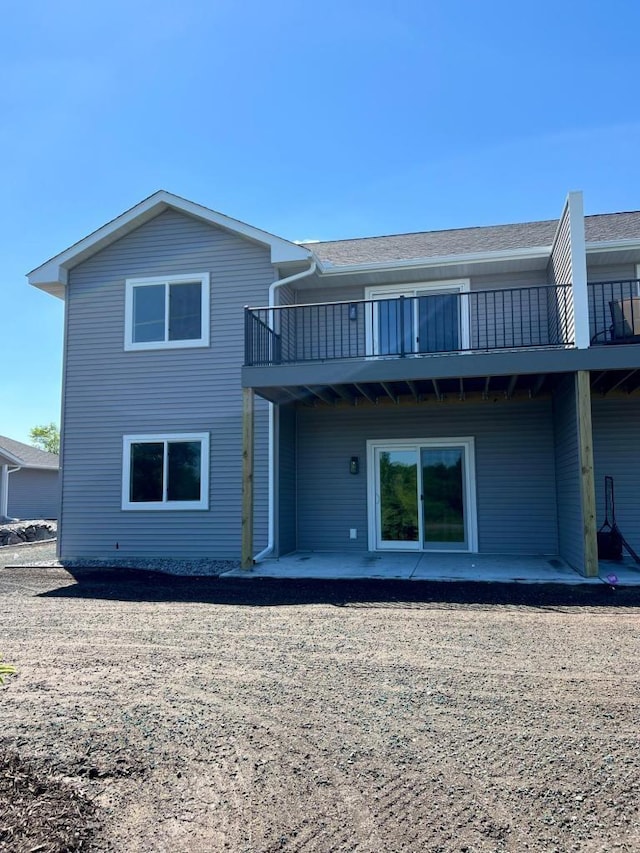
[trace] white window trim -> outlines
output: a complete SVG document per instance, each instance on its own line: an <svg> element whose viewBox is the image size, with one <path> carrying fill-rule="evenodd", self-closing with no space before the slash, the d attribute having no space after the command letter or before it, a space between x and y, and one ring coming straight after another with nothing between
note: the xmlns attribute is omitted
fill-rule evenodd
<svg viewBox="0 0 640 853"><path fill-rule="evenodd" d="M125 318L124 351L142 350L175 349L202 347L208 347L210 342L210 276L208 272L191 274L155 277L135 278L125 279ZM177 283L190 283L197 282L201 284L201 303L202 333L200 339L139 342L133 341L133 296L135 288L144 286L165 285L166 290L169 285ZM165 298L165 335L168 323L169 299Z"/></svg>
<svg viewBox="0 0 640 853"><path fill-rule="evenodd" d="M465 499L468 527L468 548L459 550L447 549L446 553L476 553L478 549L478 524L476 492L475 438L471 436L455 437L420 438L414 439L367 440L367 492L368 514L368 549L372 551L393 550L403 550L401 546L390 548L379 548L377 542L377 475L375 461L375 453L377 448L401 448L438 447L463 446L465 450ZM439 553L437 549L426 549L422 540L422 522L420 521L420 539L411 550L415 552Z"/></svg>
<svg viewBox="0 0 640 853"><path fill-rule="evenodd" d="M414 298L418 292L431 291L442 293L466 293L470 291L470 279L458 279L396 284L385 286L378 285L365 287L365 301L389 298L398 298L403 295ZM395 358L398 356L379 356L375 354L378 345L377 336L377 309L366 315L370 317L366 324L366 352L372 354L374 358ZM461 342L464 350L468 350L470 343L469 305L467 300L466 310L461 305L460 318ZM432 355L415 351L406 355Z"/></svg>
<svg viewBox="0 0 640 853"><path fill-rule="evenodd" d="M189 510L209 510L209 450L210 444L209 433L203 433L172 433L129 435L123 436L122 487L122 510L184 511ZM199 441L201 445L200 474L201 497L200 501L193 501L131 502L130 497L131 445L138 443ZM166 465L167 453L165 457L163 476L163 485L166 492Z"/></svg>

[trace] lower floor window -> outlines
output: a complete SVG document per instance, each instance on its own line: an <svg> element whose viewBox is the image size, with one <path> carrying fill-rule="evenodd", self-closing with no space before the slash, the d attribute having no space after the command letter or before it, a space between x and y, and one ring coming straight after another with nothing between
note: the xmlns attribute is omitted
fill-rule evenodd
<svg viewBox="0 0 640 853"><path fill-rule="evenodd" d="M124 436L123 446L123 509L208 509L209 437L207 433Z"/></svg>

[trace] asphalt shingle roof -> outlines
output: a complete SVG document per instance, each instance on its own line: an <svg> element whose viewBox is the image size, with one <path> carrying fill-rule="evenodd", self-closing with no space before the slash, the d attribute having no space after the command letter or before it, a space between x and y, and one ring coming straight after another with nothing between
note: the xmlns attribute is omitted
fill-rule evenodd
<svg viewBox="0 0 640 853"><path fill-rule="evenodd" d="M551 246L558 223L557 219L535 222L423 232L302 244L315 254L323 264L338 266L356 264L379 263L462 254ZM620 239L640 238L640 211L630 212L585 216L586 242L596 242Z"/></svg>
<svg viewBox="0 0 640 853"><path fill-rule="evenodd" d="M35 447L14 440L4 436L0 436L0 455L4 450L21 461L19 462L26 467L49 469L59 469L59 459L58 455L46 452Z"/></svg>

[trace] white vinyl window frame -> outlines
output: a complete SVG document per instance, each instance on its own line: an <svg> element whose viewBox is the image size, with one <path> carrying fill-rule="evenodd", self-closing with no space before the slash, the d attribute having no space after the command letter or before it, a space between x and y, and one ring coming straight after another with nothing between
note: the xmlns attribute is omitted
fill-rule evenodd
<svg viewBox="0 0 640 853"><path fill-rule="evenodd" d="M210 439L209 432L201 433L172 433L129 435L123 436L122 485L122 510L182 511L189 510L209 510L209 461ZM200 500L194 501L168 501L166 496L168 483L168 443L175 443L186 442L199 442L201 447L200 458ZM145 443L164 443L163 466L163 500L150 502L136 501L131 501L130 495L132 445Z"/></svg>
<svg viewBox="0 0 640 853"><path fill-rule="evenodd" d="M368 526L368 551L406 550L400 546L378 547L378 517L379 495L378 473L376 463L376 450L381 449L408 449L415 450L417 463L419 449L423 447L436 448L463 447L465 452L464 470L465 474L464 490L468 543L468 547L460 550L447 549L446 553L478 553L478 524L476 486L475 440L473 436L451 437L392 439L387 440L375 439L367 441L367 504ZM424 547L422 508L419 502L419 539L408 551L438 553L440 549L428 549Z"/></svg>
<svg viewBox="0 0 640 853"><path fill-rule="evenodd" d="M210 342L210 276L208 272L200 273L157 277L129 278L125 282L125 322L124 351L168 349L179 349L201 347L208 347ZM201 287L201 336L196 339L169 340L169 289L172 284L186 284L189 283L199 283ZM134 293L137 288L162 285L165 287L165 323L164 340L139 342L134 341Z"/></svg>
<svg viewBox="0 0 640 853"><path fill-rule="evenodd" d="M409 297L418 297L423 294L428 295L431 291L433 295L451 293L470 293L470 279L467 278L391 285L385 286L371 286L365 287L365 300L370 301L375 300L396 299L402 296ZM366 338L366 351L370 356L378 358L396 358L396 355L379 355L378 306L374 304L372 312L367 312L368 319L365 330ZM470 345L470 321L469 300L462 301L460 313L460 341L462 350L468 350ZM439 353L420 353L417 348L416 335L418 327L418 299L414 299L413 308L413 317L414 331L412 352L406 355L436 355Z"/></svg>

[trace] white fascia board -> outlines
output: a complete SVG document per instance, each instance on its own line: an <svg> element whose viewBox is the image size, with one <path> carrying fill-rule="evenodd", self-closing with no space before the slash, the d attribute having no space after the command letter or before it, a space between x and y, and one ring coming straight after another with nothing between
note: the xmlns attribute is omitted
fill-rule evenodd
<svg viewBox="0 0 640 853"><path fill-rule="evenodd" d="M337 275L345 273L367 273L375 271L409 269L420 267L435 267L461 264L498 262L503 261L548 258L551 251L551 246L545 246L526 249L501 250L481 253L457 254L445 256L431 256L424 258L349 265L334 265L323 263L318 259L318 268L322 275Z"/></svg>
<svg viewBox="0 0 640 853"><path fill-rule="evenodd" d="M185 199L162 190L155 193L151 196L28 273L28 280L31 285L60 296L67 283L68 270L79 263L137 228L165 210L171 208L179 211L226 230L251 241L271 248L271 264L308 260L312 256L310 251L298 245Z"/></svg>

